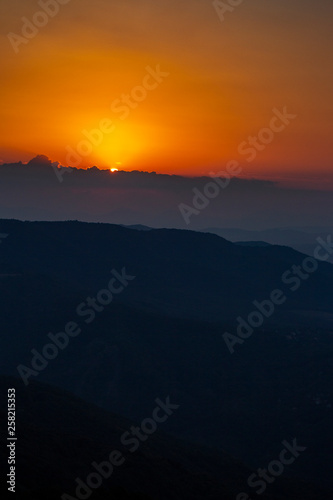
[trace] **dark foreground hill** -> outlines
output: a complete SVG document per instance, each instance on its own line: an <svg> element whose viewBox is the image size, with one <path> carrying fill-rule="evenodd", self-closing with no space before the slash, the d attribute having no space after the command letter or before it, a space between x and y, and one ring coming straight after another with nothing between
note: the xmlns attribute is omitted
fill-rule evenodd
<svg viewBox="0 0 333 500"><path fill-rule="evenodd" d="M36 379L67 390L100 407L137 421L147 417L156 398L170 397L180 405L177 415L165 423L165 431L183 439L223 450L255 468L265 466L280 453L282 441L296 438L308 450L284 472L284 477L297 478L330 487L333 443L332 428L332 390L333 368L332 315L333 310L332 265L323 263L293 292L281 280L281 275L295 265L302 265L305 256L286 247L244 247L235 245L213 235L173 230L138 231L117 226L77 223L24 223L16 221L1 221L0 233L9 235L0 245L0 311L1 315L0 358L2 373L18 375L17 365L31 366L33 349L41 353L50 340L47 334L63 332L67 322L76 322L82 331L42 369L27 379L29 384ZM275 288L281 288L288 298L269 318L230 353L222 336L226 331L236 334L237 316L247 317L254 308L253 300L264 301ZM92 316L79 316L76 308L90 297L95 298L110 282L112 268L121 271L124 267L129 275L136 276L120 294Z"/></svg>
<svg viewBox="0 0 333 500"><path fill-rule="evenodd" d="M163 424L134 451L121 443L121 436L131 428L133 422L102 410L73 397L69 394L38 383L31 384L28 388L14 378L0 377L0 392L5 395L9 387L16 387L17 409L16 478L17 483L15 497L24 500L55 500L66 494L70 498L76 498L77 477L85 486L91 473L96 473L100 464L104 462L104 474L110 476L101 479L99 488L80 490L81 498L85 498L127 500L233 500L243 489L243 480L253 472L226 454L196 446L169 437L162 432ZM273 485L261 498L265 500L323 500L328 492L321 488L316 488L308 483L281 478L278 484ZM1 429L1 458L6 459L6 433ZM112 471L106 465L112 452L117 452L117 459Z"/></svg>

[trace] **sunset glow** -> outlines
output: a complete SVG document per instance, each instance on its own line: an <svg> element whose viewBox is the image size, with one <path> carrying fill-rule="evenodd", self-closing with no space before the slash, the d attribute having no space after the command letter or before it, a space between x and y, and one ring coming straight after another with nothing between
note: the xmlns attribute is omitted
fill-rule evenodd
<svg viewBox="0 0 333 500"><path fill-rule="evenodd" d="M2 39L0 49L2 65L2 108L0 126L0 158L5 161L29 160L36 154L44 153L64 165L84 168L96 165L112 166L120 160L127 168L186 175L202 175L222 167L233 158L245 162L238 150L240 144L258 133L270 120L273 108L287 107L288 111L297 115L297 119L249 164L244 163L244 175L282 178L296 176L329 175L331 171L332 143L330 139L332 110L331 95L333 72L326 58L327 37L332 38L330 21L333 8L331 2L327 3L325 20L311 2L302 2L300 11L296 2L280 1L268 10L266 1L244 2L222 24L211 2L179 2L142 0L138 2L80 2L79 17L77 2L73 0L61 6L59 13L26 44L21 44L16 54L7 33L22 33L22 15L31 20L39 4L22 0L12 2L6 1L6 15L1 18ZM96 131L103 119L112 123L112 130L93 140L85 155L70 155L91 131ZM170 75L154 85L154 78L146 74L148 66ZM144 94L142 85L145 80L147 87ZM242 32L242 46L238 40Z"/></svg>

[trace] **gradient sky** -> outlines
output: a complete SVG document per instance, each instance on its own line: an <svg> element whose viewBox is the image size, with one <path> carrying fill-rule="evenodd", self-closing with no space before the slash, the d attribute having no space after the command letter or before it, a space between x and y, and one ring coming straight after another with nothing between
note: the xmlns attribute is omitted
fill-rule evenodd
<svg viewBox="0 0 333 500"><path fill-rule="evenodd" d="M243 175L275 179L307 179L318 187L321 179L325 182L332 181L332 97L333 71L331 61L333 4L331 0L245 0L221 22L210 0L71 0L26 44L21 44L16 55L7 36L9 32L21 34L24 16L30 19L40 7L35 0L2 0L0 26L1 89L0 161L26 161L40 153L66 165L66 146L75 148L84 138L82 131L96 128L104 117L112 120L117 128L104 136L102 144L94 147L91 155L84 157L80 166L120 167L127 170L136 169L186 175L200 175L224 169L227 162L236 159L243 161ZM238 154L238 145L268 125L274 108L281 109L285 106L298 117L249 163ZM147 98L123 120L111 110L111 103L142 83L148 65L154 68L159 64L162 70L171 74L154 90L147 93Z"/></svg>

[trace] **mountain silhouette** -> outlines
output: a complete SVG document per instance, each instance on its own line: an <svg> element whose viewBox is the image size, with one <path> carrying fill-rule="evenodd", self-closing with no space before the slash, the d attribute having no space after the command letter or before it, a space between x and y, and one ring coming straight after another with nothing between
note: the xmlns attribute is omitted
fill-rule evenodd
<svg viewBox="0 0 333 500"><path fill-rule="evenodd" d="M332 406L330 381L332 377L332 264L318 261L318 269L301 282L298 291L291 292L281 280L282 274L296 265L302 265L306 256L288 247L276 246L244 246L231 243L215 235L179 230L159 230L141 231L114 225L73 222L38 223L1 220L0 232L9 235L0 246L0 276L2 331L0 339L0 369L2 374L18 376L17 365L30 366L33 348L40 352L49 341L48 334L62 332L68 322L77 322L82 330L37 376L31 376L28 383L43 382L70 392L92 404L137 422L147 417L156 398L169 397L181 406L175 418L167 421L163 430L176 438L227 453L254 469L268 463L279 451L283 440L297 438L308 450L285 474L286 478L319 484L328 489L332 487L330 464L333 441L331 429ZM265 301L276 288L284 289L287 300L230 355L223 337L224 332L236 333L237 317L247 318L254 309L253 300ZM79 304L106 288L114 269L120 274L124 268L131 279L123 291L88 323L76 311Z"/></svg>

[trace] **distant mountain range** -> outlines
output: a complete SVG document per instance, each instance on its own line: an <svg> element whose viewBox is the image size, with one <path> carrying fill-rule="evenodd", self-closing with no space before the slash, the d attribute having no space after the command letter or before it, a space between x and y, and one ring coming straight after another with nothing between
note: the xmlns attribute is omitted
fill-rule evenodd
<svg viewBox="0 0 333 500"><path fill-rule="evenodd" d="M75 222L59 223L24 223L17 221L2 221L0 231L10 234L1 248L2 274L17 274L8 281L25 281L28 275L37 275L42 279L49 278L59 283L66 283L66 289L85 290L90 293L105 286L109 279L112 268L120 270L125 266L128 273L137 277L126 292L126 303L142 309L175 317L220 322L233 322L238 315L250 313L253 309L253 300L261 301L267 298L274 289L281 288L288 293L288 300L278 309L282 312L277 321L281 325L283 316L287 316L289 321L296 319L301 321L301 313L306 314L308 323L308 311L313 311L316 322L318 314L323 313L322 317L333 312L333 291L331 285L333 274L333 267L325 262L319 262L317 271L311 274L311 279L303 280L296 294L291 292L292 283L283 282L283 275L288 272L289 281L294 274L291 270L294 265L301 265L306 256L290 248L279 246L241 247L214 235L191 231L169 230L134 231L124 227L102 224L88 224Z"/></svg>
<svg viewBox="0 0 333 500"><path fill-rule="evenodd" d="M273 245L288 246L300 252L312 256L317 243L317 238L327 238L328 235L333 235L333 226L328 227L313 227L291 228L277 228L261 230L248 230L236 228L207 228L199 230L204 233L209 233L218 235L229 241L246 246L262 246ZM147 231L153 229L149 227L141 225L129 225L128 228ZM327 261L333 263L332 255Z"/></svg>
<svg viewBox="0 0 333 500"><path fill-rule="evenodd" d="M333 226L328 227L316 227L288 228L278 228L254 231L234 228L210 228L202 229L202 232L204 232L216 234L232 242L247 242L260 241L276 245L285 245L293 248L301 252L309 255L313 255L314 248L317 246L317 237L325 238L329 235L333 235ZM332 256L328 261L333 262Z"/></svg>

